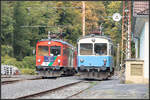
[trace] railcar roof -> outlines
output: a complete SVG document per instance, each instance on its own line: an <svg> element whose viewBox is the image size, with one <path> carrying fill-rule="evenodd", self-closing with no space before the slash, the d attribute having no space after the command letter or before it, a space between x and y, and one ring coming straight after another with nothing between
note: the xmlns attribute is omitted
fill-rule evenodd
<svg viewBox="0 0 150 100"><path fill-rule="evenodd" d="M42 39L39 41L51 41L62 42L60 43L65 44L73 48L75 47L67 42L57 39Z"/></svg>
<svg viewBox="0 0 150 100"><path fill-rule="evenodd" d="M112 42L111 38L107 36L104 35L100 36L102 35L98 35L90 34L92 35L88 35L80 37L77 41L81 40L82 39L95 37L93 38L103 38L109 40L111 42Z"/></svg>

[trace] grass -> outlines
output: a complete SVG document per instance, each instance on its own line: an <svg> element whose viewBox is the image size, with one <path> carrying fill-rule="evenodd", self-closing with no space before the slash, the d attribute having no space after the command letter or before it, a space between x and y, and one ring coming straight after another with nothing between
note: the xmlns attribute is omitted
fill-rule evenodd
<svg viewBox="0 0 150 100"><path fill-rule="evenodd" d="M21 74L30 75L36 75L36 73L35 69L23 68L20 69L21 73Z"/></svg>
<svg viewBox="0 0 150 100"><path fill-rule="evenodd" d="M97 82L95 81L91 82L90 81L91 86L93 86L97 84Z"/></svg>

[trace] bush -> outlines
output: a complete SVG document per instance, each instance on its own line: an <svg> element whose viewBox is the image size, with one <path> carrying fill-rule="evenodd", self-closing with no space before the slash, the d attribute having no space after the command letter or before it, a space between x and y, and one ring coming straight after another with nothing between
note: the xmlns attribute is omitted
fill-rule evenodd
<svg viewBox="0 0 150 100"><path fill-rule="evenodd" d="M35 56L26 56L26 58L25 56L22 62L22 63L24 67L24 68L28 68L35 69L36 61L36 60Z"/></svg>
<svg viewBox="0 0 150 100"><path fill-rule="evenodd" d="M33 75L36 75L36 73L35 69L23 68L21 70L20 68L21 74Z"/></svg>
<svg viewBox="0 0 150 100"><path fill-rule="evenodd" d="M14 58L7 55L3 56L5 57L2 56L2 64L8 65L12 65L17 67L18 68L23 68L23 65L21 61L18 61Z"/></svg>
<svg viewBox="0 0 150 100"><path fill-rule="evenodd" d="M2 45L1 48L1 56L10 55L8 56L13 56L13 48L11 46L7 45Z"/></svg>
<svg viewBox="0 0 150 100"><path fill-rule="evenodd" d="M23 57L25 58L21 61L17 61L16 58L11 57L7 55L0 57L2 58L2 62L0 63L7 65L11 65L15 66L20 70L22 74L27 74L34 75L35 73L35 67L36 61L35 56L29 56Z"/></svg>

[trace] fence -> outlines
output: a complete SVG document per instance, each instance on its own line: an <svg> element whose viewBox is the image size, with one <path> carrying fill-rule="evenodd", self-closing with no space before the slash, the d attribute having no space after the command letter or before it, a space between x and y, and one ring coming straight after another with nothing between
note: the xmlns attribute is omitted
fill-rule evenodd
<svg viewBox="0 0 150 100"><path fill-rule="evenodd" d="M16 75L20 74L20 72L18 68L14 66L10 65L1 65L1 75Z"/></svg>

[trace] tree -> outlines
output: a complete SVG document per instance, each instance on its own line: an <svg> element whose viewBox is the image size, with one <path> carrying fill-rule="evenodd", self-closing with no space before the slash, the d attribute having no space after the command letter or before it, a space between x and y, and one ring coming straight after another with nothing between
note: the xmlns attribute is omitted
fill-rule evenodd
<svg viewBox="0 0 150 100"><path fill-rule="evenodd" d="M47 32L50 31L51 33L60 34L61 29L64 35L64 40L67 41L75 46L76 44L77 39L81 36L82 32L82 9L70 8L51 8L54 7L82 7L82 2L80 1L48 1L28 1L20 2L16 1L16 2L7 1L7 2L3 1L2 4L2 22L1 20L2 26L1 43L4 45L13 45L14 52L14 56L18 60L22 60L25 56L29 56L32 55L32 50L35 49L35 48L37 41L43 38L47 38ZM108 16L112 16L113 13L120 12L121 10L121 2L111 1L112 2L105 1L95 2L91 1L87 1L86 3L85 1L86 7L86 34L91 31L95 30L97 28L103 23L104 30L103 31L106 35L110 35L114 42L115 43L117 43L121 38L121 29L119 25L120 24L119 22L115 22L110 18L108 18ZM22 27L24 26L43 26L41 27ZM50 26L48 27L45 26Z"/></svg>
<svg viewBox="0 0 150 100"><path fill-rule="evenodd" d="M110 35L110 36L112 39L115 45L119 42L120 44L121 38L121 22L122 21L118 22L113 21L113 19L109 17L106 17L104 20L103 28L104 27L105 28L104 31L105 34ZM121 1L113 1L109 2L110 3L106 6L106 10L107 16L111 16L115 13L121 13Z"/></svg>
<svg viewBox="0 0 150 100"><path fill-rule="evenodd" d="M28 35L29 30L22 28L20 27L23 26L27 26L28 23L26 15L27 15L27 12L24 7L24 2L16 2L15 6L14 7L14 18L15 22L14 27L14 38L13 36L14 40L13 43L14 55L17 59L18 60L22 60L24 56L29 55L30 51L30 41L27 39L29 38Z"/></svg>
<svg viewBox="0 0 150 100"><path fill-rule="evenodd" d="M105 14L106 16L104 4L101 2L95 2L91 1L89 2L85 2L86 6L85 12L86 12L85 16L86 15L85 19L86 19L85 23L86 21L86 34L88 34L88 33L97 29L103 21L104 19Z"/></svg>
<svg viewBox="0 0 150 100"><path fill-rule="evenodd" d="M13 16L13 12L12 8L14 7L11 7L8 1L3 1L2 3L2 7L1 14L2 12L1 21L1 30L2 28L1 33L1 41L2 45L12 45L13 41L13 29L14 31L13 25L14 21Z"/></svg>
<svg viewBox="0 0 150 100"><path fill-rule="evenodd" d="M65 9L58 9L57 11L59 15L58 23L57 24L59 23L61 25L65 25L61 28L65 29L63 31L65 35L64 40L65 40L74 45L75 47L76 43L77 39L78 39L82 32L81 31L82 25L81 27L82 23L82 16L81 9L72 8L69 8ZM57 5L57 7L81 7L80 5L82 4L79 2L58 2Z"/></svg>

